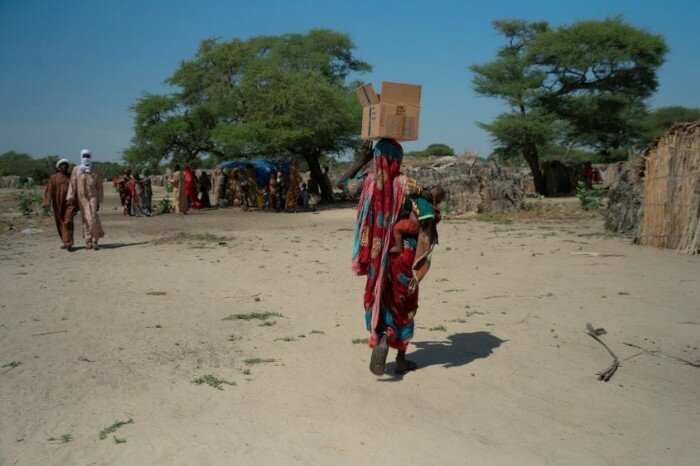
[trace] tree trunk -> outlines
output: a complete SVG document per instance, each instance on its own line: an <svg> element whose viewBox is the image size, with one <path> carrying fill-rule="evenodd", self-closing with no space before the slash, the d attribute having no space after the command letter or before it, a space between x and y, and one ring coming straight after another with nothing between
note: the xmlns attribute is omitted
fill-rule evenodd
<svg viewBox="0 0 700 466"><path fill-rule="evenodd" d="M330 187L324 181L324 176L319 161L320 151L316 150L303 156L308 165L310 171L310 175L316 182L319 187L323 201L332 200L332 192L329 191Z"/></svg>
<svg viewBox="0 0 700 466"><path fill-rule="evenodd" d="M538 194L545 195L546 191L545 179L539 165L539 161L537 147L533 144L526 142L523 151L523 156L530 167L534 182L536 191Z"/></svg>

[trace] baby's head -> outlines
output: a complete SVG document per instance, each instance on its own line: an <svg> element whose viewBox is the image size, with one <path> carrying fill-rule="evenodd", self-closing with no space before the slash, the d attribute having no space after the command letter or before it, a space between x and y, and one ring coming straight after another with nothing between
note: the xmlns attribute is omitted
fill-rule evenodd
<svg viewBox="0 0 700 466"><path fill-rule="evenodd" d="M445 190L440 186L435 186L430 189L431 196L432 195L434 205L435 204L439 204L444 200L445 196Z"/></svg>

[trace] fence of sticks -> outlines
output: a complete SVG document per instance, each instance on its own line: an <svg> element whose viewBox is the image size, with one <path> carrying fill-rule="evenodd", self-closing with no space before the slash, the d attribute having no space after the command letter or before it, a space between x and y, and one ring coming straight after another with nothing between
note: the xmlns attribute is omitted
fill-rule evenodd
<svg viewBox="0 0 700 466"><path fill-rule="evenodd" d="M700 252L700 120L689 123L678 123L648 148L645 155L646 163L644 178L642 208L643 214L640 219L639 240L640 244L674 249L687 254L696 254Z"/></svg>

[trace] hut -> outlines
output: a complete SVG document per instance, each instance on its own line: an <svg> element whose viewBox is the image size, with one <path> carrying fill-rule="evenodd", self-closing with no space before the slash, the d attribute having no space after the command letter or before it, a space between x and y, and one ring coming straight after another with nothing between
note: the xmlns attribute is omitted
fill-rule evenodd
<svg viewBox="0 0 700 466"><path fill-rule="evenodd" d="M674 249L687 254L697 254L700 250L700 120L688 123L677 123L666 133L647 148L645 155L646 162L642 205L643 213L640 225L639 240L640 244Z"/></svg>
<svg viewBox="0 0 700 466"><path fill-rule="evenodd" d="M18 188L21 184L22 179L18 176L11 175L5 176L0 177L0 188Z"/></svg>
<svg viewBox="0 0 700 466"><path fill-rule="evenodd" d="M608 195L608 207L605 213L605 225L607 229L621 234L632 235L638 244L675 249L681 253L696 254L700 252L700 121L686 123L678 123L648 147L643 155L630 164L625 164L620 170L618 179L610 188Z"/></svg>
<svg viewBox="0 0 700 466"><path fill-rule="evenodd" d="M585 181L584 172L584 167L582 163L564 162L554 160L541 163L542 172L545 182L545 195L549 197L564 196L569 196L575 193L579 181Z"/></svg>

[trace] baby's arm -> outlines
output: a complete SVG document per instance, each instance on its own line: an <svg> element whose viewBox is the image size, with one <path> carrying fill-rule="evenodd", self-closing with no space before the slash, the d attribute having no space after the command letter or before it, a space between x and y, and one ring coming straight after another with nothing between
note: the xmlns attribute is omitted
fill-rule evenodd
<svg viewBox="0 0 700 466"><path fill-rule="evenodd" d="M401 253L403 248L403 237L402 233L395 228L393 232L394 242L394 246L390 248L389 252L392 254L399 253Z"/></svg>

